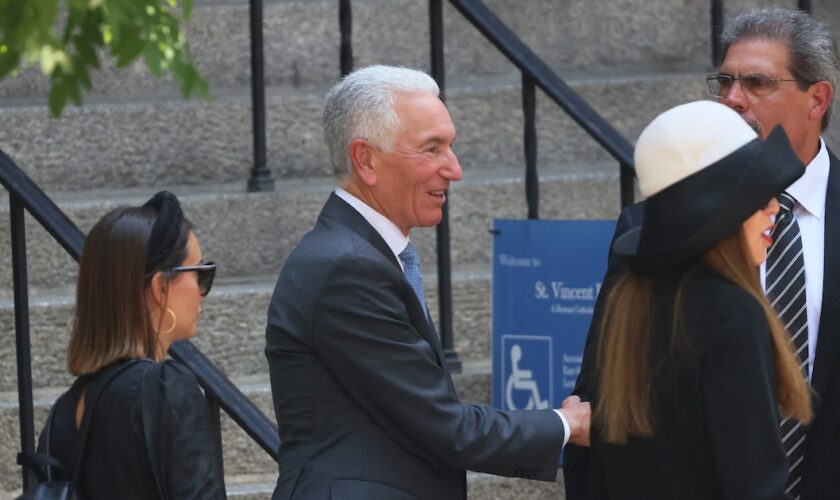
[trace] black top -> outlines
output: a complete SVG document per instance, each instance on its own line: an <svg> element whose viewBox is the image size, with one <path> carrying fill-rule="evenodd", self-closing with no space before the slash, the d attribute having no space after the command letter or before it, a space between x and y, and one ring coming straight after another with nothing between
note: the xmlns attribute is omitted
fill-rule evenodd
<svg viewBox="0 0 840 500"><path fill-rule="evenodd" d="M784 492L788 468L779 433L774 362L769 327L760 304L747 293L704 266L697 264L656 275L654 279L654 317L651 333L651 366L654 370L652 411L653 437L631 437L625 446L604 443L597 420L593 420L590 497L594 499L767 499L781 500L789 497ZM684 278L679 356L667 355L672 339L675 296Z"/></svg>
<svg viewBox="0 0 840 500"><path fill-rule="evenodd" d="M87 498L113 498L158 499L159 495L145 445L142 416L142 379L147 363L136 363L115 377L102 393L92 418L79 486ZM197 499L226 498L219 451L212 430L208 406L195 378L182 364L167 360L161 368L158 441L162 480L168 499ZM69 466L73 461L73 444L76 437L75 409L79 394L66 392L58 401L51 442L54 456Z"/></svg>

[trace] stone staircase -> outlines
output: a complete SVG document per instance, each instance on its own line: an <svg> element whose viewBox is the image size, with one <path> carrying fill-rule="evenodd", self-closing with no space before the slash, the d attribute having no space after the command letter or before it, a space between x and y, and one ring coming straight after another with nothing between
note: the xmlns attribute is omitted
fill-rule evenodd
<svg viewBox="0 0 840 500"><path fill-rule="evenodd" d="M335 0L266 0L264 30L266 55L268 163L277 182L274 193L245 193L245 183L251 163L248 14L246 0L197 0L188 34L199 68L211 83L214 102L182 101L173 82L149 77L139 63L118 74L108 69L94 79L96 91L82 109L68 108L60 121L50 120L45 103L46 83L32 70L0 83L0 145L85 232L107 210L122 204L137 204L164 187L180 195L187 216L195 223L205 256L219 264L217 285L205 301L196 344L273 419L264 348L265 313L275 279L288 253L311 225L333 186L319 124L323 96L338 74L338 14ZM465 369L455 380L464 401L490 401L491 279L491 226L493 218L525 218L520 77L515 69L447 4L444 13L448 105L459 134L457 150L466 178L452 187L450 199L455 343ZM633 141L654 115L682 101L706 98L703 76L709 72L709 2L622 0L491 0L487 4L620 132ZM538 93L538 135L542 218L613 219L619 211L618 165L544 96ZM72 316L76 263L27 215L33 369L36 403L36 429L40 429L52 400L70 383L64 357ZM355 64L383 63L428 68L427 3L417 0L357 0L353 5ZM0 475L0 497L11 497L20 487L20 473L13 460L19 446L8 200L5 190L0 193ZM276 478L276 464L224 415L223 434L226 479L231 498L269 498ZM563 498L562 474L555 485L469 474L470 499ZM426 229L411 233L423 263L430 309L437 314L434 230ZM823 0L813 2L815 15L840 27L840 9ZM727 1L727 16L750 6L778 3L762 0ZM840 144L836 125L829 131L830 142Z"/></svg>

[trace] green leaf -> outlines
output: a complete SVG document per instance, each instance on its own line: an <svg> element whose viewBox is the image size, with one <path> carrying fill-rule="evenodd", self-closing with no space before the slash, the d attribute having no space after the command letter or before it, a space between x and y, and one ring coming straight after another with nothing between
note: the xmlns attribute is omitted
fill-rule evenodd
<svg viewBox="0 0 840 500"><path fill-rule="evenodd" d="M73 72L73 61L69 55L60 44L55 44L58 48L51 45L44 45L38 53L38 57L40 60L41 70L44 75L53 76L60 72L67 74Z"/></svg>
<svg viewBox="0 0 840 500"><path fill-rule="evenodd" d="M100 62L94 46L89 39L82 36L77 36L74 40L75 47L79 57L79 60L85 65L98 69L100 68Z"/></svg>
<svg viewBox="0 0 840 500"><path fill-rule="evenodd" d="M44 26L50 27L51 28L58 12L58 0L38 0L37 4L39 8L36 9L37 22Z"/></svg>
<svg viewBox="0 0 840 500"><path fill-rule="evenodd" d="M193 0L183 0L182 14L183 18L185 24L189 22L191 16L193 4Z"/></svg>
<svg viewBox="0 0 840 500"><path fill-rule="evenodd" d="M77 81L68 78L66 81L66 88L67 94L76 106L82 106L82 98L80 89Z"/></svg>
<svg viewBox="0 0 840 500"><path fill-rule="evenodd" d="M51 115L55 118L59 118L66 104L67 96L62 84L56 81L53 81L48 97L48 104Z"/></svg>
<svg viewBox="0 0 840 500"><path fill-rule="evenodd" d="M180 73L173 70L177 79L179 79L181 84L181 93L183 98L187 98L194 92L198 76L196 71L191 66L183 69Z"/></svg>
<svg viewBox="0 0 840 500"><path fill-rule="evenodd" d="M194 66L185 34L184 24L191 18L195 0L122 0L0 0L0 79L17 74L20 68L30 65L39 66L50 79L50 88L47 100L52 116L59 116L70 101L80 106L87 91L93 88L91 70L101 69L100 47L106 48L113 58L118 69L122 69L142 55L150 73L159 77L171 72L185 98L198 94L209 100L209 85ZM59 20L59 8L63 14Z"/></svg>
<svg viewBox="0 0 840 500"><path fill-rule="evenodd" d="M11 72L19 66L20 60L20 52L11 50L0 55L0 79L7 76Z"/></svg>
<svg viewBox="0 0 840 500"><path fill-rule="evenodd" d="M92 89L92 82L89 75L88 71L85 65L80 63L77 66L75 75L76 79L85 89L90 90Z"/></svg>
<svg viewBox="0 0 840 500"><path fill-rule="evenodd" d="M91 44L97 47L101 47L104 46L104 33L103 29L104 25L104 8L98 8L91 11L82 24L82 34Z"/></svg>
<svg viewBox="0 0 840 500"><path fill-rule="evenodd" d="M83 13L79 12L79 10L71 7L68 12L65 21L65 23L61 40L64 45L68 44L73 34L75 28L79 23L83 16Z"/></svg>
<svg viewBox="0 0 840 500"><path fill-rule="evenodd" d="M145 41L140 38L140 31L137 27L133 26L123 31L124 36L118 46L112 46L112 53L116 58L116 63L118 69L124 67L133 61L143 52L147 45Z"/></svg>
<svg viewBox="0 0 840 500"><path fill-rule="evenodd" d="M121 0L105 0L104 5L104 9L106 17L106 23L112 27L117 27L123 24L131 22L131 9L130 2L125 2Z"/></svg>
<svg viewBox="0 0 840 500"><path fill-rule="evenodd" d="M164 70L163 64L165 60L161 53L155 45L149 44L144 51L144 58L149 69L155 76L159 77L163 76Z"/></svg>
<svg viewBox="0 0 840 500"><path fill-rule="evenodd" d="M68 8L76 10L86 10L90 4L90 0L66 0Z"/></svg>
<svg viewBox="0 0 840 500"><path fill-rule="evenodd" d="M212 97L209 91L209 85L207 81L199 74L197 79L196 86L198 93L205 101L210 102L212 101Z"/></svg>

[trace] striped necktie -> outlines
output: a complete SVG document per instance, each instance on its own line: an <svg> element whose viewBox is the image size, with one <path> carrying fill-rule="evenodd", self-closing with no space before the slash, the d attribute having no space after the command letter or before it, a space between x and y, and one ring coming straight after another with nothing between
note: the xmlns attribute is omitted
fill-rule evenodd
<svg viewBox="0 0 840 500"><path fill-rule="evenodd" d="M765 279L767 296L791 336L791 342L800 361L801 368L807 378L809 358L804 260L800 229L792 213L796 200L786 192L777 196L780 206L773 234L773 243L768 253L766 267ZM780 424L782 437L790 468L787 492L795 499L800 498L802 473L804 467L805 431L800 422L792 419L785 419Z"/></svg>
<svg viewBox="0 0 840 500"><path fill-rule="evenodd" d="M419 258L412 244L409 242L405 249L398 255L404 266L404 271L406 278L413 289L423 309L424 313L429 314L426 306L421 272Z"/></svg>

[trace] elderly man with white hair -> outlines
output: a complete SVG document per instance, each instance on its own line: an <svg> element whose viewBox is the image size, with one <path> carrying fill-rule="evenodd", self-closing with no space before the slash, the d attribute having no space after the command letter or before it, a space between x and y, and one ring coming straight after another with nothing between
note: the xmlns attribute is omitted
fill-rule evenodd
<svg viewBox="0 0 840 500"><path fill-rule="evenodd" d="M305 236L283 266L268 313L267 348L274 403L282 444L280 448L280 473L274 499L462 499L466 497L466 469L554 482L561 449L567 440L588 444L589 406L573 396L558 409L506 412L484 405L465 405L459 400L425 301L419 262L408 235L412 228L439 224L449 185L462 177L461 167L452 149L456 131L434 81L421 71L374 65L356 71L337 84L327 96L324 114L325 136L339 186L328 199L313 230Z"/></svg>

